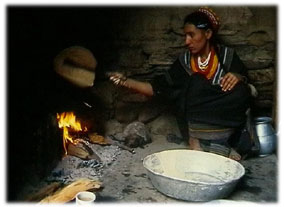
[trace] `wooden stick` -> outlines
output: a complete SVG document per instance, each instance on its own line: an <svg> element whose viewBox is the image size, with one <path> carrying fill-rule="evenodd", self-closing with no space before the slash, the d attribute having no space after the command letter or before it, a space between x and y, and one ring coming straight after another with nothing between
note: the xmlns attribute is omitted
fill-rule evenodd
<svg viewBox="0 0 284 207"><path fill-rule="evenodd" d="M114 137L111 135L105 138L107 142L111 144L119 147L132 153L132 154L136 154L135 153L134 149L127 146L119 143L110 138L110 137Z"/></svg>
<svg viewBox="0 0 284 207"><path fill-rule="evenodd" d="M74 199L77 193L83 191L89 191L100 188L102 184L101 182L84 178L83 178L73 182L62 189L57 191L56 193L41 200L39 203L65 203L70 201Z"/></svg>
<svg viewBox="0 0 284 207"><path fill-rule="evenodd" d="M75 145L71 143L69 143L67 150L67 154L70 155L78 157L84 160L89 160L94 159L98 161L101 161L100 157L89 147L83 142L79 142L79 143Z"/></svg>

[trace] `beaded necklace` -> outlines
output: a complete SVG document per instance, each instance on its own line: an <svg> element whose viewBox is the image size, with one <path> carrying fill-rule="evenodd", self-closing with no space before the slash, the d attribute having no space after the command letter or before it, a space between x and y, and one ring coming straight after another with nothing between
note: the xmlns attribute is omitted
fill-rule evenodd
<svg viewBox="0 0 284 207"><path fill-rule="evenodd" d="M202 63L201 62L200 57L192 56L191 57L191 67L194 73L199 73L205 76L208 80L212 78L217 70L219 61L214 49L212 47L211 50L206 60Z"/></svg>
<svg viewBox="0 0 284 207"><path fill-rule="evenodd" d="M204 62L201 62L201 58L202 57L198 56L198 67L202 70L206 70L210 59L211 54L211 50L208 56Z"/></svg>

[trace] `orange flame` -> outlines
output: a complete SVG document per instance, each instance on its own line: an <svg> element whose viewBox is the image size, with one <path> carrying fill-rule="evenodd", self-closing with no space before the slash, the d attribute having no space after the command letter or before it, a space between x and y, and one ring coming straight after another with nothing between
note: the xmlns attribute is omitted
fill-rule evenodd
<svg viewBox="0 0 284 207"><path fill-rule="evenodd" d="M69 132L70 129L72 129L75 131L82 131L81 123L80 122L76 120L76 117L73 112L64 112L60 114L57 113L57 119L59 128L63 128L63 145L66 156L67 154L67 148L66 146L68 142L70 142L74 144L76 144ZM87 131L87 128L85 127L84 131Z"/></svg>

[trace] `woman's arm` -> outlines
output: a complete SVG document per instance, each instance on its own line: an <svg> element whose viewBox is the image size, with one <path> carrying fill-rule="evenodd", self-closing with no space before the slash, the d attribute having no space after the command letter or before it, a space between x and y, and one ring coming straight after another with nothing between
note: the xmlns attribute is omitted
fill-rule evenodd
<svg viewBox="0 0 284 207"><path fill-rule="evenodd" d="M126 87L137 92L147 96L153 96L154 94L152 86L150 83L146 82L139 81L125 77L123 74L117 72L113 72L108 74L110 79L114 84Z"/></svg>

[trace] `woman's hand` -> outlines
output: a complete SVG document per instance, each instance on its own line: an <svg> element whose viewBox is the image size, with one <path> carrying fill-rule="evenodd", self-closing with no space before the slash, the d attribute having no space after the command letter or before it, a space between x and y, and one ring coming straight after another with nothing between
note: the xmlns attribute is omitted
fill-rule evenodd
<svg viewBox="0 0 284 207"><path fill-rule="evenodd" d="M229 72L221 79L221 84L220 84L222 88L222 90L226 92L227 91L229 91L233 89L238 82L242 80L242 76L238 74Z"/></svg>
<svg viewBox="0 0 284 207"><path fill-rule="evenodd" d="M154 92L151 84L147 82L138 81L131 78L128 78L121 73L117 72L111 72L107 74L110 80L111 81L116 85L118 85L123 86L142 94L148 96L153 96L154 94Z"/></svg>
<svg viewBox="0 0 284 207"><path fill-rule="evenodd" d="M127 77L122 74L123 73L115 72L111 72L106 75L108 75L110 80L116 85L127 86L126 83Z"/></svg>

